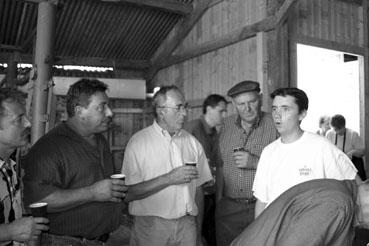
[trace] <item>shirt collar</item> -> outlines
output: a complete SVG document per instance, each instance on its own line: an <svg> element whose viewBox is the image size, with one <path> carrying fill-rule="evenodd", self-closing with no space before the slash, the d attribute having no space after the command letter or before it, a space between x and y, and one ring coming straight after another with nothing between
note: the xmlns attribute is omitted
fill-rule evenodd
<svg viewBox="0 0 369 246"><path fill-rule="evenodd" d="M261 120L262 116L263 118L264 112L260 112L260 113L254 124L253 124L251 128L257 128L260 124ZM235 125L240 128L243 129L241 122L241 118L238 114L235 122Z"/></svg>
<svg viewBox="0 0 369 246"><path fill-rule="evenodd" d="M172 136L170 136L169 132L161 127L157 122L155 119L153 123L153 128L159 133L163 136L165 137L169 136L170 137L174 137L181 136L182 132L182 129L178 131Z"/></svg>
<svg viewBox="0 0 369 246"><path fill-rule="evenodd" d="M211 127L210 126L206 121L203 115L200 118L200 120L202 124L203 128L206 133L207 134L209 135L213 133L213 129L215 128Z"/></svg>
<svg viewBox="0 0 369 246"><path fill-rule="evenodd" d="M0 158L0 168L3 168L3 166L8 164L8 166L9 168L15 165L15 162L12 160L10 158L8 162L5 162L4 160Z"/></svg>

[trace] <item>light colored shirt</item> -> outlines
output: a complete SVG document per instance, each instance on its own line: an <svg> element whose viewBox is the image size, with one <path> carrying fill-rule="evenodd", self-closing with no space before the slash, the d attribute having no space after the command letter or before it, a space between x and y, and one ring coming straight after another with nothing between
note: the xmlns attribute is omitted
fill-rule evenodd
<svg viewBox="0 0 369 246"><path fill-rule="evenodd" d="M327 178L341 180L354 180L357 172L356 169L348 157L325 138L316 134L304 132L302 136L295 142L287 144L282 143L280 138L269 145L265 147L261 155L253 186L254 195L262 202L269 204L284 192L293 186L309 180Z"/></svg>
<svg viewBox="0 0 369 246"><path fill-rule="evenodd" d="M196 188L206 182L210 181L212 177L206 156L200 143L190 134L184 130L181 130L171 137L169 133L154 122L152 125L134 134L127 144L123 162L122 171L126 176L126 184L131 185L147 181L167 173L177 167L182 166L187 162L196 162L199 174L199 178L188 184L174 185L169 186L152 195L140 200L130 202L129 207L130 214L137 216L158 216L167 219L176 219L188 214L196 216L198 211L195 201L195 196Z"/></svg>
<svg viewBox="0 0 369 246"><path fill-rule="evenodd" d="M337 135L333 129L329 130L326 135L326 136L330 142L334 144L340 149L346 153L347 153L353 150L360 150L365 149L364 144L358 133L350 129L346 128L345 134L343 135ZM336 138L337 136L337 140L336 142Z"/></svg>

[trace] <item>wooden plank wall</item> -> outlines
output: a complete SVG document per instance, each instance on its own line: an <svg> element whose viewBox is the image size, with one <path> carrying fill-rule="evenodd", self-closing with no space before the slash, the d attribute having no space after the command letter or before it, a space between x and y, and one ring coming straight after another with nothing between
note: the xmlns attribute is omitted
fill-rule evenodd
<svg viewBox="0 0 369 246"><path fill-rule="evenodd" d="M350 46L357 47L364 47L363 30L363 7L357 4L334 0L299 0L295 6L293 20L293 26L291 35L301 39L306 38L308 43L310 37L313 40L330 41L337 43L344 44L350 49Z"/></svg>
<svg viewBox="0 0 369 246"><path fill-rule="evenodd" d="M256 37L255 37L220 49L169 67L159 71L153 81L156 86L174 84L180 87L184 92L187 100L191 101L204 98L211 93L225 94L229 88L238 82L246 79L257 80L257 68ZM186 50L220 37L242 27L259 21L266 17L266 0L224 0L209 9L195 26L175 52L176 54L180 54ZM201 112L201 108L196 108L191 113L190 118L198 116ZM228 110L232 112L232 107Z"/></svg>

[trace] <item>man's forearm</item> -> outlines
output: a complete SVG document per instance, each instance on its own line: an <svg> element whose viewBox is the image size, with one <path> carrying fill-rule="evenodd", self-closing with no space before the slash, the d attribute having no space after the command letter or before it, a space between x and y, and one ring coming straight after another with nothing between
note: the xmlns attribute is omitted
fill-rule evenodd
<svg viewBox="0 0 369 246"><path fill-rule="evenodd" d="M94 200L94 196L89 187L83 187L83 188L67 190L57 190L52 193L40 201L45 202L49 203L48 204L48 212L57 212L64 211L69 209L83 204Z"/></svg>
<svg viewBox="0 0 369 246"><path fill-rule="evenodd" d="M257 199L255 207L255 219L262 213L265 208L267 204L262 202L258 199Z"/></svg>
<svg viewBox="0 0 369 246"><path fill-rule="evenodd" d="M167 173L156 178L136 184L128 186L128 190L125 201L128 202L143 199L153 194L154 194L167 187L171 184Z"/></svg>

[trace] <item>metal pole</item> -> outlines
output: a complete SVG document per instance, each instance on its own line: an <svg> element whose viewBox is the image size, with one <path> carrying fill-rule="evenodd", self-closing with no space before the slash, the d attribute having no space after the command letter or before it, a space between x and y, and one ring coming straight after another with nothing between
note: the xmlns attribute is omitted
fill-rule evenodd
<svg viewBox="0 0 369 246"><path fill-rule="evenodd" d="M35 59L37 78L34 85L34 89L32 109L32 131L31 140L33 145L45 132L45 122L47 121L48 117L46 113L48 98L48 83L52 77L53 53L54 44L55 16L56 8L55 4L48 1L43 1L38 4L38 10L37 33L36 40Z"/></svg>

